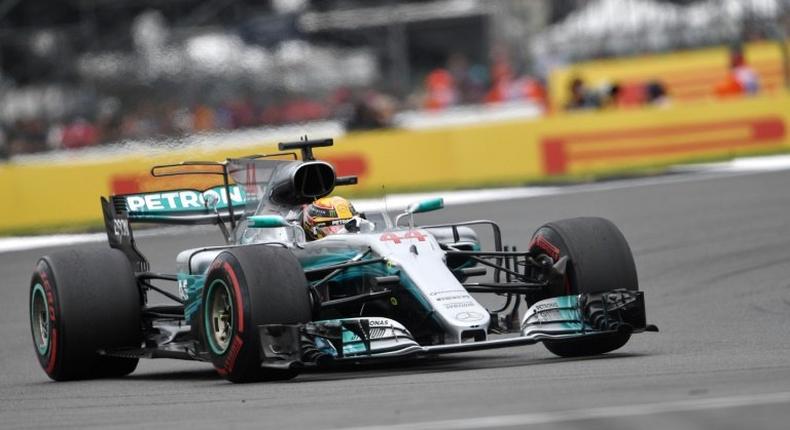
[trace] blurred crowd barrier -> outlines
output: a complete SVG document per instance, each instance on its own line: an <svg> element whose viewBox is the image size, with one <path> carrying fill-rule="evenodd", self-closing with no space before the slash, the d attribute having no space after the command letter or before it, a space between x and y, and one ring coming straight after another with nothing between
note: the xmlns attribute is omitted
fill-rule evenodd
<svg viewBox="0 0 790 430"><path fill-rule="evenodd" d="M383 130L349 133L338 137L334 148L317 150L317 156L335 164L339 175L359 175L359 186L342 190L349 196L375 195L399 191L522 184L531 181L618 173L679 163L790 150L790 92L778 91L723 101L705 99L676 105L654 106L636 109L578 111L537 118L509 120L473 125L457 125L425 130ZM168 150L90 157L75 157L52 161L33 161L0 165L0 194L2 198L0 233L11 233L78 225L97 225L101 219L99 195L189 187L207 187L212 183L150 178L148 173L152 165L190 160L215 160L276 151L275 141L240 147L201 145Z"/></svg>

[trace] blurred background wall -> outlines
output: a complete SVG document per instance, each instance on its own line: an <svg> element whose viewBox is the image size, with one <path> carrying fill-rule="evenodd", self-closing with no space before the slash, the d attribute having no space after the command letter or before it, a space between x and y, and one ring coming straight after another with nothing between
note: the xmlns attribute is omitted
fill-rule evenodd
<svg viewBox="0 0 790 430"><path fill-rule="evenodd" d="M46 151L202 132L331 120L353 130L413 125L416 117L402 112L451 110L456 107L520 102L528 107L510 115L534 116L563 109L569 102L573 77L554 73L594 59L624 58L716 46L736 47L753 41L783 41L790 25L790 1L786 0L428 0L416 1L371 0L65 0L1 0L0 7L0 143L4 157ZM606 105L619 90L632 104L672 98L678 76L693 79L697 70L674 70L664 81L661 76L594 76L590 83L578 76L588 107ZM786 60L776 47L772 65L757 61L761 91L786 85ZM726 55L709 62L707 80L723 80L728 67ZM697 90L698 99L716 95L711 85Z"/></svg>
<svg viewBox="0 0 790 430"><path fill-rule="evenodd" d="M336 163L341 173L362 174L369 194L385 186L402 189L512 184L558 177L601 174L752 153L787 151L788 111L790 0L71 0L0 0L0 186L8 196L3 205L27 201L28 212L47 210L37 202L55 180L86 186L89 196L162 187L142 177L154 161L204 157L215 158L270 150L273 142L309 135L337 137ZM57 224L64 214L15 221L12 229ZM98 206L75 211L67 222L98 220ZM409 176L392 166L412 166Z"/></svg>

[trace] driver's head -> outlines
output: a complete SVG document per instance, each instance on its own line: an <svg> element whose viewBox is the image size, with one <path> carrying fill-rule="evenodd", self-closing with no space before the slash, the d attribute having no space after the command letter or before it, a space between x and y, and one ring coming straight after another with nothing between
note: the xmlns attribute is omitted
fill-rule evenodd
<svg viewBox="0 0 790 430"><path fill-rule="evenodd" d="M321 198L304 207L302 215L302 226L305 232L307 240L316 240L338 232L342 229L347 222L357 215L357 212L349 201L343 197L336 196Z"/></svg>

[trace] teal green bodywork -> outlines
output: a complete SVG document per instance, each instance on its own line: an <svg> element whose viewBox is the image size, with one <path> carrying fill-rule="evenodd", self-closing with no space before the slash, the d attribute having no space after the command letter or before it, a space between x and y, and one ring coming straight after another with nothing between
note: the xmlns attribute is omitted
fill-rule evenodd
<svg viewBox="0 0 790 430"><path fill-rule="evenodd" d="M399 276L402 289L415 299L430 318L438 324L432 311L432 306L420 291L416 284L395 265L385 261L371 264L346 268L332 278L333 281L343 284L351 284L356 280L360 280L366 277ZM304 270L307 271L335 265L345 263L359 255L362 249L346 247L342 247L326 252L316 254L295 252ZM180 291L186 294L184 309L185 319L190 322L198 312L202 301L202 294L206 279L205 273L195 275L184 273L177 274ZM467 260L460 267L470 267L475 265L475 261ZM371 253L363 259L373 259L379 257ZM479 244L475 243L472 249L480 250Z"/></svg>
<svg viewBox="0 0 790 430"><path fill-rule="evenodd" d="M350 355L354 355L362 353L367 353L368 350L365 344L359 336L352 332L344 328L342 332L343 350L343 355L347 356Z"/></svg>
<svg viewBox="0 0 790 430"><path fill-rule="evenodd" d="M424 200L412 205L408 208L408 212L414 214L419 213L423 213L438 210L444 208L444 202L443 198L434 198L432 199Z"/></svg>
<svg viewBox="0 0 790 430"><path fill-rule="evenodd" d="M341 336L343 347L342 356L368 355L370 352L365 343L357 334L343 327L341 332ZM321 337L315 337L315 346L322 352L337 357L339 354L335 347L328 341ZM335 319L333 320L326 320L316 321L316 323L324 323L334 325L342 325L342 320Z"/></svg>
<svg viewBox="0 0 790 430"><path fill-rule="evenodd" d="M281 216L279 215L255 215L247 218L248 222L248 227L253 228L270 228L287 227L291 225Z"/></svg>
<svg viewBox="0 0 790 430"><path fill-rule="evenodd" d="M421 304L425 310L430 312L432 308L428 301L422 295L416 285L395 266L385 262L366 265L350 267L345 269L332 279L338 282L348 282L366 276L399 276L401 285L408 292ZM302 262L304 269L309 270L344 263L356 256L357 252L350 253L332 254ZM368 259L377 257L368 257Z"/></svg>
<svg viewBox="0 0 790 430"><path fill-rule="evenodd" d="M565 296L557 297L556 300L559 306L558 311L562 319L567 320L563 324L570 330L582 331L586 328L582 321L582 317L578 309L578 295L574 295L570 296ZM588 326L587 329L592 328Z"/></svg>
<svg viewBox="0 0 790 430"><path fill-rule="evenodd" d="M420 304L422 308L431 319L438 324L438 322L433 314L433 308L411 279L403 273L397 266L387 262L383 262L366 265L349 267L333 277L332 280L341 283L346 283L350 284L354 281L364 277L397 276L400 278L400 283L403 289ZM347 262L359 254L359 250L354 250L349 252L342 252L323 255L311 258L299 258L305 270L310 270ZM378 258L377 256L371 254L364 259L369 259Z"/></svg>
<svg viewBox="0 0 790 430"><path fill-rule="evenodd" d="M199 309L202 299L202 292L206 278L206 274L192 275L184 273L180 273L177 275L179 284L187 296L184 307L184 312L186 321L190 321L191 319Z"/></svg>
<svg viewBox="0 0 790 430"><path fill-rule="evenodd" d="M583 322L583 318L579 310L579 295L572 295L568 296L561 296L553 299L559 307L550 311L558 313L558 320L563 320L562 324L566 330L580 332L591 331L595 329L592 326Z"/></svg>

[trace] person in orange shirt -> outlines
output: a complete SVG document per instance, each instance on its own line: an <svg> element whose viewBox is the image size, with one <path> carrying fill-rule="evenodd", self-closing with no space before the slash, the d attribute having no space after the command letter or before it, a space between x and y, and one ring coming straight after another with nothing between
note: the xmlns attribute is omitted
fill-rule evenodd
<svg viewBox="0 0 790 430"><path fill-rule="evenodd" d="M427 93L425 104L426 109L437 110L442 109L455 104L458 98L455 81L452 75L448 70L441 68L437 68L427 75L425 81L425 85Z"/></svg>

